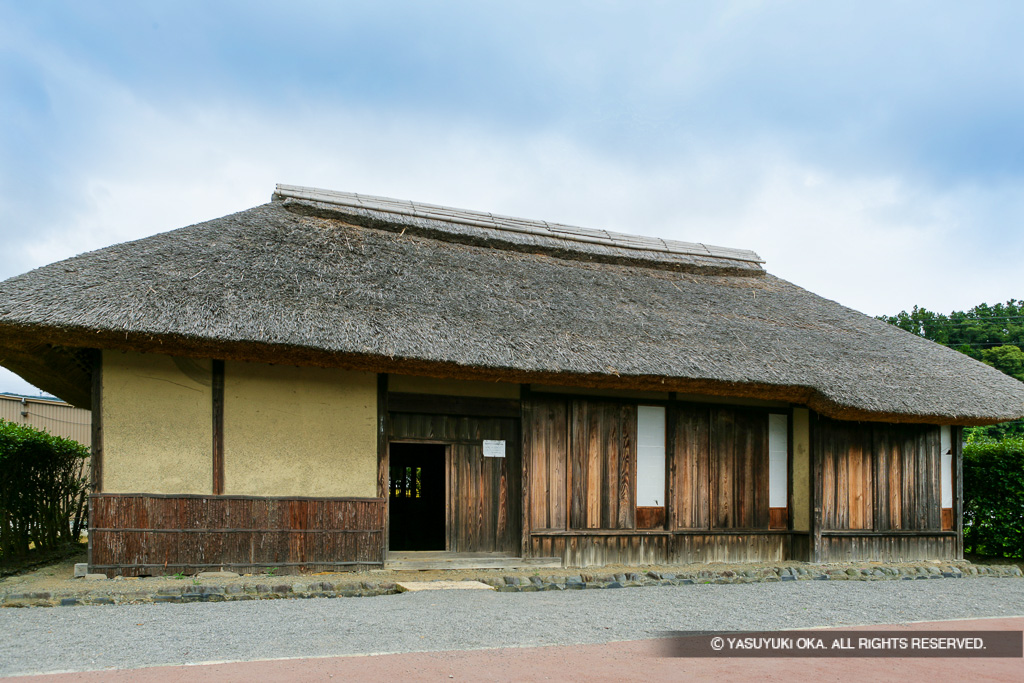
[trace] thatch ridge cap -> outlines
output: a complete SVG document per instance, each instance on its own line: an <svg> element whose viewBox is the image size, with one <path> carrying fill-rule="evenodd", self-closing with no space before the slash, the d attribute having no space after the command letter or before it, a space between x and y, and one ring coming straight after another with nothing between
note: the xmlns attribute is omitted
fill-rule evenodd
<svg viewBox="0 0 1024 683"><path fill-rule="evenodd" d="M486 212L370 195L283 184L278 183L273 196L274 200L291 199L445 222L496 230L563 239L568 241L634 250L728 260L760 265L766 262L758 254L750 250L710 245L582 227L547 221L521 218Z"/></svg>

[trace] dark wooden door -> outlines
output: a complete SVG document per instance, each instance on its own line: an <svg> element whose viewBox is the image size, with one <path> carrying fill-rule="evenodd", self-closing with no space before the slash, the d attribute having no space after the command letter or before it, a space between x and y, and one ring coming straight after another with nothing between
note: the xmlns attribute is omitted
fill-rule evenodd
<svg viewBox="0 0 1024 683"><path fill-rule="evenodd" d="M522 519L520 420L516 418L403 413L391 412L390 440L424 441L450 445L448 480L447 548L457 552L495 552L518 553L520 549ZM505 441L505 458L483 457L483 440Z"/></svg>

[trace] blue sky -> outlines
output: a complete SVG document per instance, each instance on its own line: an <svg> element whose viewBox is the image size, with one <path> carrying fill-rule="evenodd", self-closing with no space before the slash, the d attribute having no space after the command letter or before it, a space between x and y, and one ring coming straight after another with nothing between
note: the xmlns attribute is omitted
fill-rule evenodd
<svg viewBox="0 0 1024 683"><path fill-rule="evenodd" d="M1024 40L1024 4L1012 2L516 2L261 3L257 2L0 2L0 279L82 252L212 218L267 201L276 182L339 189L756 250L772 273L868 314L894 313L917 304L943 312L1024 296ZM31 391L23 381L0 369L0 391Z"/></svg>

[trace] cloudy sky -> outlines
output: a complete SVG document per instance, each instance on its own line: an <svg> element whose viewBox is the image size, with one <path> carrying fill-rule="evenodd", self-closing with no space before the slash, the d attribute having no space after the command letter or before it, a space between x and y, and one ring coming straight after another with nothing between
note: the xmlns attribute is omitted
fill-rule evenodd
<svg viewBox="0 0 1024 683"><path fill-rule="evenodd" d="M756 250L775 274L873 316L917 305L944 312L1024 297L1024 2L639 2L252 2L24 2L0 0L0 280L75 254L241 210L268 201L275 182L344 190ZM35 392L20 379L0 368L0 391Z"/></svg>

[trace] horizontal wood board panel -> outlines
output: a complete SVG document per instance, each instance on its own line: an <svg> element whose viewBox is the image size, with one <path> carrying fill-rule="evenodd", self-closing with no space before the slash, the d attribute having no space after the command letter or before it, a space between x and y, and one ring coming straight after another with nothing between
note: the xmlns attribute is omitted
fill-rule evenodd
<svg viewBox="0 0 1024 683"><path fill-rule="evenodd" d="M384 500L378 499L300 499L243 497L114 495L96 494L90 497L91 567L100 572L130 576L197 571L213 567L238 568L280 567L284 571L312 571L379 566L383 563Z"/></svg>

